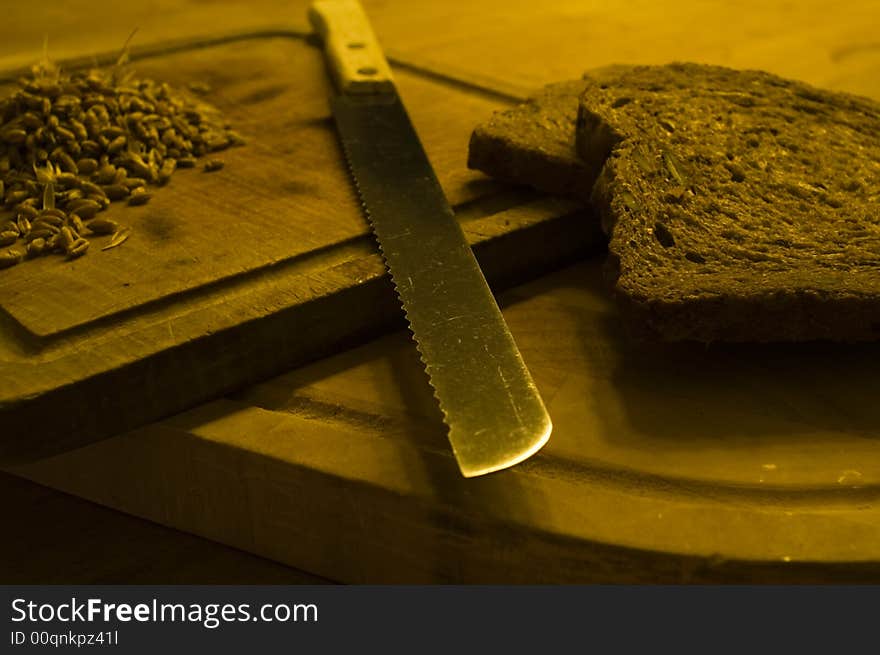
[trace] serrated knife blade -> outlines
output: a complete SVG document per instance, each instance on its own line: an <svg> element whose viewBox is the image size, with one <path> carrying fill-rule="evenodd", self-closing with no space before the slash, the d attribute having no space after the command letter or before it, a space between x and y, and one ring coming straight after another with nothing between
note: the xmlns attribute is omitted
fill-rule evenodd
<svg viewBox="0 0 880 655"><path fill-rule="evenodd" d="M390 70L360 4L355 0L319 0L311 5L309 16L321 36L338 91L331 104L340 139L359 194L405 312L412 333L446 423L453 452L464 477L478 476L512 466L537 452L547 441L553 427L545 406L449 204L392 81Z"/></svg>

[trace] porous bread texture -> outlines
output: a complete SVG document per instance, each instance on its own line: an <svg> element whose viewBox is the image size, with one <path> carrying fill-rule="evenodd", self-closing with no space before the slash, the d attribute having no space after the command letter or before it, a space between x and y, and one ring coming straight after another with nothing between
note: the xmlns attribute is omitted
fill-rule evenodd
<svg viewBox="0 0 880 655"><path fill-rule="evenodd" d="M871 340L880 338L880 107L872 100L816 88L766 73L692 64L619 68L615 77L590 86L581 96L577 121L576 148L583 161L605 161L591 196L610 238L608 266L624 316L638 335L668 340L731 341Z"/></svg>

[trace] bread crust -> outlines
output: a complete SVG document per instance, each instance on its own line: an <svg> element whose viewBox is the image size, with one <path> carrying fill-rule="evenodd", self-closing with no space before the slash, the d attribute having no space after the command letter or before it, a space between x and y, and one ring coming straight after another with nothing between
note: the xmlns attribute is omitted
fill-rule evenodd
<svg viewBox="0 0 880 655"><path fill-rule="evenodd" d="M485 123L478 126L471 135L468 153L468 166L504 181L529 186L551 193L577 196L586 201L600 169L590 170L578 155L575 146L575 126L580 96L591 85L589 80L576 80L549 85L524 103L508 110L497 112Z"/></svg>

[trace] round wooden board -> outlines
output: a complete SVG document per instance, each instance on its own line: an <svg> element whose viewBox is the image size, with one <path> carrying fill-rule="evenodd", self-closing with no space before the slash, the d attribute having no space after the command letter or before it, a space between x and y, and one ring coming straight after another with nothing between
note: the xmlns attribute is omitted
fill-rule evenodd
<svg viewBox="0 0 880 655"><path fill-rule="evenodd" d="M602 285L598 258L548 276L502 295L505 317L543 394L556 427L548 445L532 459L512 469L477 479L462 479L446 444L445 433L415 350L406 333L396 333L154 425L18 471L38 481L334 579L349 582L545 582L880 581L880 519L877 502L880 467L880 382L873 371L879 345L725 346L637 346L620 333L615 311Z"/></svg>

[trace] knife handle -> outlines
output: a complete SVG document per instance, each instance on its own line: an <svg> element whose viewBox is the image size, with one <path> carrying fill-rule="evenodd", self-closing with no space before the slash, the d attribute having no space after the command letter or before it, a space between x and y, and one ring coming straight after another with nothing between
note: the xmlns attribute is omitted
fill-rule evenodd
<svg viewBox="0 0 880 655"><path fill-rule="evenodd" d="M375 94L391 92L394 88L391 71L359 0L315 0L310 6L308 14L311 23L323 40L325 52L339 91L348 94Z"/></svg>

